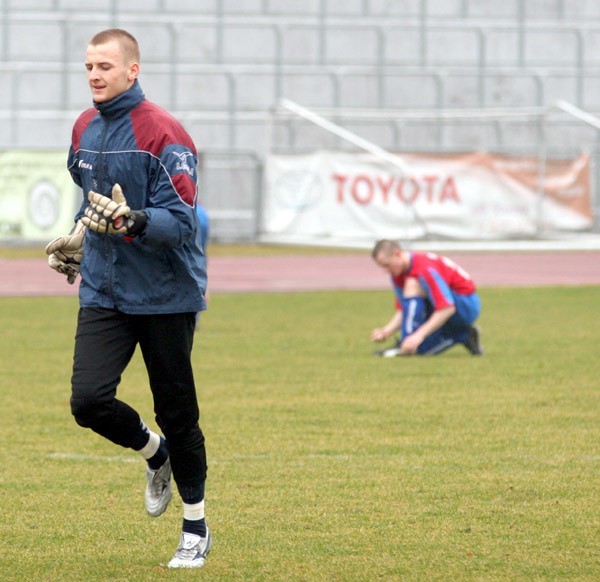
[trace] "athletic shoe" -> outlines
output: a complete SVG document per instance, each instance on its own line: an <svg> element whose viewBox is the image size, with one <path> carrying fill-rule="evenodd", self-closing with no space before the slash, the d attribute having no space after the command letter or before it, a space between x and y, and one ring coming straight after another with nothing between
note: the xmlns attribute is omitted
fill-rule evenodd
<svg viewBox="0 0 600 582"><path fill-rule="evenodd" d="M165 511L172 497L171 478L171 467L170 460L168 457L164 464L157 470L153 470L146 466L146 473L147 485L145 495L145 500L147 513L153 517L158 517Z"/></svg>
<svg viewBox="0 0 600 582"><path fill-rule="evenodd" d="M395 357L403 355L400 349L401 341L398 340L394 345L384 349L376 350L372 353L377 356L389 358L390 357Z"/></svg>
<svg viewBox="0 0 600 582"><path fill-rule="evenodd" d="M179 545L173 557L168 564L168 568L199 568L203 566L212 546L212 538L208 527L205 537L185 532L182 533Z"/></svg>
<svg viewBox="0 0 600 582"><path fill-rule="evenodd" d="M468 333L468 338L464 344L468 351L473 355L483 355L483 350L480 339L481 333L479 327L475 326L471 326Z"/></svg>
<svg viewBox="0 0 600 582"><path fill-rule="evenodd" d="M393 347L374 351L374 355L385 358L395 357L404 355L399 347Z"/></svg>

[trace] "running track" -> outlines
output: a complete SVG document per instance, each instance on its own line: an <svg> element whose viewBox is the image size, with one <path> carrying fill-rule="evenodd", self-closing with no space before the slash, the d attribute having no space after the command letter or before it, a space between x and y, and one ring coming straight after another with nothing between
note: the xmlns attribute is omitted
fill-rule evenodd
<svg viewBox="0 0 600 582"><path fill-rule="evenodd" d="M331 290L362 290L389 289L388 276L371 261L369 252L355 254L270 256L264 257L209 257L209 289L211 293L264 291L271 292ZM552 285L600 285L600 251L463 253L444 252L446 256L456 261L470 273L479 287L526 287ZM49 269L44 258L29 260L0 260L0 296L67 296L76 294L78 285L70 286L63 277Z"/></svg>

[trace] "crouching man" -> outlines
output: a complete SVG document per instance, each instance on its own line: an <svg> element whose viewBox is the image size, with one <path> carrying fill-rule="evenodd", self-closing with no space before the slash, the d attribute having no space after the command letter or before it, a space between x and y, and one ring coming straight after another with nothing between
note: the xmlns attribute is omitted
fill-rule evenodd
<svg viewBox="0 0 600 582"><path fill-rule="evenodd" d="M379 240L372 251L372 259L390 274L396 298L394 316L383 326L371 331L371 340L381 342L399 333L399 339L393 347L375 351L376 355L386 357L413 355L436 355L457 344L463 344L472 355L483 355L479 330L474 324L480 313L481 306L474 282L466 271L448 258L431 253L413 252L402 248L397 242L389 240Z"/></svg>

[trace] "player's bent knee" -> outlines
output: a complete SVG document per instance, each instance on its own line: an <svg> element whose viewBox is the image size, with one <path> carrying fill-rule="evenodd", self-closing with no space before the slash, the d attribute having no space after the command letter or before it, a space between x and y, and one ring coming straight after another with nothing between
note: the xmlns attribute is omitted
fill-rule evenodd
<svg viewBox="0 0 600 582"><path fill-rule="evenodd" d="M96 399L84 397L72 397L70 401L71 412L78 425L87 428L94 426L95 422L102 414L102 409L104 408Z"/></svg>

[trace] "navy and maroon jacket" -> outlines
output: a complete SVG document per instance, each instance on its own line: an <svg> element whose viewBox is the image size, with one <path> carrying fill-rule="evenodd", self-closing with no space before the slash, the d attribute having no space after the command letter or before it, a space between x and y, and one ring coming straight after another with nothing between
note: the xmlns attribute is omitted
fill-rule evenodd
<svg viewBox="0 0 600 582"><path fill-rule="evenodd" d="M82 113L74 125L67 166L73 179L83 190L83 203L75 219L80 217L88 203L86 194L91 190L110 197L113 184L119 183L131 210L143 210L149 218L143 234L133 238L117 234L99 234L87 228L81 272L82 279L79 294L81 306L113 309L132 314L150 314L196 312L205 309L206 265L199 224L194 207L197 189L197 153L194 143L178 121L163 109L146 100L137 80L130 89L107 102L98 104Z"/></svg>

